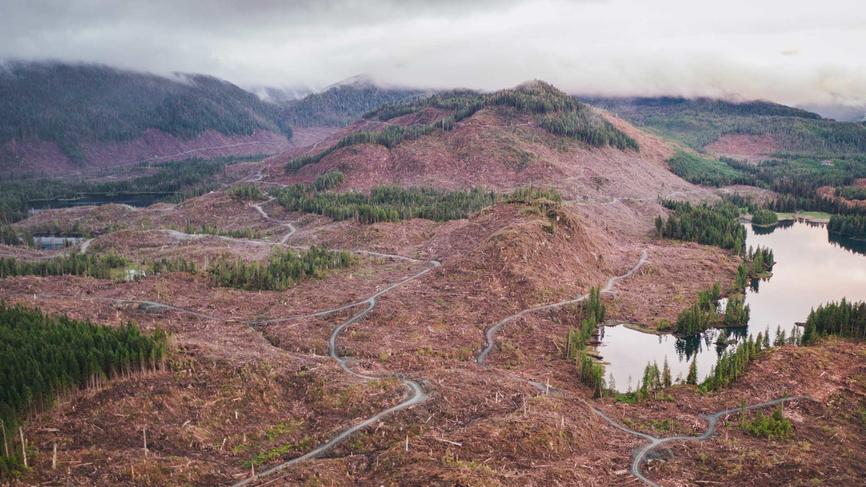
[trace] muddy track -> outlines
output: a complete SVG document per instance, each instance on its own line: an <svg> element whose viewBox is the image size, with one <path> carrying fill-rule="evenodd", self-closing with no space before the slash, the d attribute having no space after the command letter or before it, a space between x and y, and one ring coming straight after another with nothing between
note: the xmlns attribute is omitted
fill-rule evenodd
<svg viewBox="0 0 866 487"><path fill-rule="evenodd" d="M707 422L707 428L702 434L694 436L675 436L660 438L628 428L619 422L611 418L605 413L588 402L581 399L593 412L612 426L628 434L639 437L649 442L634 452L630 469L632 474L647 485L655 487L661 486L646 477L640 469L646 460L647 455L653 450L666 443L692 441L705 441L714 435L719 421L724 416L740 413L741 412L773 406L789 401L804 400L812 400L807 396L793 396L780 398L747 406L743 408L735 408L725 409L714 413L701 415Z"/></svg>
<svg viewBox="0 0 866 487"><path fill-rule="evenodd" d="M496 335L506 324L521 318L526 315L534 312L550 310L567 305L581 302L588 298L589 294L583 294L574 299L528 308L507 317L501 320L486 330L485 335L486 345L479 353L476 358L476 362L481 365L485 362L487 357L492 351L496 344ZM647 262L648 256L647 251L643 249L638 263L623 275L611 277L600 291L602 293L611 293L616 284L632 275Z"/></svg>
<svg viewBox="0 0 866 487"><path fill-rule="evenodd" d="M431 266L416 274L389 286L363 301L315 313L308 316L321 316L366 303L365 308L334 329L328 339L329 356L335 360L343 371L353 377L366 382L388 378L398 378L407 390L407 395L396 405L381 411L339 432L329 440L310 452L270 468L259 473L254 477L250 477L234 484L234 487L240 487L253 484L265 477L270 477L292 466L305 461L314 459L332 450L354 433L374 424L389 415L409 408L426 400L427 396L421 384L414 380L393 374L377 376L364 374L351 369L349 358L339 354L337 344L340 334L348 328L364 319L368 313L376 307L379 297L402 284L421 277L440 265L437 261L431 261Z"/></svg>

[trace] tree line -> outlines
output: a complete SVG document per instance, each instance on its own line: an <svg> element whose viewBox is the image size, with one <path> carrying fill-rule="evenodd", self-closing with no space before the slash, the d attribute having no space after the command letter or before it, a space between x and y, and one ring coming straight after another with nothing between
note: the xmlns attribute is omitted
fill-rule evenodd
<svg viewBox="0 0 866 487"><path fill-rule="evenodd" d="M778 222L778 218L776 212L768 209L762 208L756 208L752 213L752 223L759 225L772 225Z"/></svg>
<svg viewBox="0 0 866 487"><path fill-rule="evenodd" d="M261 190L256 186L252 184L238 184L233 186L229 190L229 195L234 199L238 201L247 201L263 199L264 196Z"/></svg>
<svg viewBox="0 0 866 487"><path fill-rule="evenodd" d="M0 452L0 477L7 476L22 467L21 445L14 445L11 433L27 413L47 409L58 394L87 387L97 387L106 380L145 371L164 368L168 347L168 336L160 330L146 336L133 324L116 327L103 326L62 316L49 316L35 309L0 304L0 367L0 419L4 429L3 448Z"/></svg>
<svg viewBox="0 0 866 487"><path fill-rule="evenodd" d="M836 188L835 193L836 197L841 197L850 200L866 200L866 187L862 186L845 186Z"/></svg>
<svg viewBox="0 0 866 487"><path fill-rule="evenodd" d="M429 188L404 188L396 186L384 186L373 188L369 194L354 192L337 193L316 191L314 187L306 185L295 185L273 192L279 203L288 210L319 214L337 220L353 220L366 224L387 221L391 222L414 218L422 218L440 221L465 218L483 208L496 202L496 194L475 188L467 191L442 191Z"/></svg>
<svg viewBox="0 0 866 487"><path fill-rule="evenodd" d="M589 340L597 331L598 324L604 321L605 315L605 308L600 296L600 291L598 287L592 287L583 307L583 318L580 322L580 326L576 328L570 328L566 337L565 355L567 360L573 360L576 364L579 380L592 389L595 397L601 397L605 391L604 367L589 355L586 350L586 345Z"/></svg>
<svg viewBox="0 0 866 487"><path fill-rule="evenodd" d="M739 211L735 206L729 203L720 203L711 206L705 203L694 206L687 202L663 200L661 204L674 212L666 220L659 216L655 220L656 233L659 237L698 242L702 244L718 246L739 255L744 255L745 251L746 230L738 221Z"/></svg>
<svg viewBox="0 0 866 487"><path fill-rule="evenodd" d="M733 327L747 325L750 315L750 308L745 302L743 293L750 280L764 277L772 270L775 263L772 250L764 247L754 248L750 247L744 257L744 262L739 265L733 288L728 297L723 315L718 310L721 294L721 288L718 282L709 289L699 292L697 301L693 305L679 313L675 327L675 332L681 336L693 335L704 331L709 328L720 326Z"/></svg>
<svg viewBox="0 0 866 487"><path fill-rule="evenodd" d="M355 263L355 258L347 251L334 251L314 246L307 250L298 251L275 249L265 262L236 259L221 259L211 264L208 271L218 285L248 290L284 290L305 279L319 277L327 270L347 267Z"/></svg>
<svg viewBox="0 0 866 487"><path fill-rule="evenodd" d="M866 239L866 215L832 215L828 224L828 231L835 234L848 237L860 239Z"/></svg>
<svg viewBox="0 0 866 487"><path fill-rule="evenodd" d="M256 156L248 157L228 157L206 160L197 158L158 164L143 163L134 167L133 171L156 171L151 174L114 181L93 182L85 181L70 181L37 177L0 180L0 222L11 223L27 217L28 211L37 201L41 201L76 198L83 195L118 196L137 194L153 194L156 201L179 202L215 189L226 179L224 167L232 163L254 159Z"/></svg>
<svg viewBox="0 0 866 487"><path fill-rule="evenodd" d="M76 275L107 279L111 277L113 271L128 266L128 261L120 256L112 254L89 254L71 253L71 254L40 261L28 261L14 258L0 257L0 278L25 275L49 276L70 275Z"/></svg>
<svg viewBox="0 0 866 487"><path fill-rule="evenodd" d="M824 304L811 311L807 319L801 341L805 344L813 344L820 336L835 335L862 340L866 338L866 302L850 302L843 298L841 301Z"/></svg>

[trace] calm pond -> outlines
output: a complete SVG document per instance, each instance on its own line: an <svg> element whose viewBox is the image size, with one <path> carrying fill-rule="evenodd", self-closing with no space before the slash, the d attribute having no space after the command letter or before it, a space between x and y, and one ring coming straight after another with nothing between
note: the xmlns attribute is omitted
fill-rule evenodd
<svg viewBox="0 0 866 487"><path fill-rule="evenodd" d="M751 311L748 327L727 330L732 339L738 339L771 329L771 341L779 325L789 337L797 322L803 322L813 307L845 297L851 300L866 300L866 257L863 253L864 247L856 242L830 241L826 226L801 222L787 222L771 229L747 226L747 245L768 247L773 250L776 262L772 277L768 280L756 282L746 292L746 301ZM622 392L633 389L640 378L647 363L654 361L661 367L666 357L674 378L686 377L691 359L696 356L699 378L703 379L710 371L722 350L715 343L721 330L712 329L696 337L684 339L669 335L646 334L619 325L604 328L599 351L607 365L605 371L607 378L613 377L615 388Z"/></svg>
<svg viewBox="0 0 866 487"><path fill-rule="evenodd" d="M30 201L31 213L41 210L55 208L63 208L80 206L99 205L112 203L117 204L124 204L136 207L146 207L163 200L174 193L128 193L126 194L103 195L101 194L86 194L76 198L35 200Z"/></svg>

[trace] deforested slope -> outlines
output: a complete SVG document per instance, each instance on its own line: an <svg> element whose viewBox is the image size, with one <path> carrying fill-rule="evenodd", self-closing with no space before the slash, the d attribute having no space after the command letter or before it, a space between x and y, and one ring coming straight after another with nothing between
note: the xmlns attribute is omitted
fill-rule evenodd
<svg viewBox="0 0 866 487"><path fill-rule="evenodd" d="M653 198L658 192L691 191L694 187L670 173L664 161L674 153L666 144L611 115L579 102L548 84L536 81L511 89L485 94L464 90L441 93L399 104L388 105L365 115L364 120L353 125L350 133L329 146L300 157L284 156L287 182L309 182L319 175L336 170L344 173L351 189L365 190L384 184L423 186L452 189L480 186L488 189L507 190L529 184L557 187L566 198L622 196Z"/></svg>

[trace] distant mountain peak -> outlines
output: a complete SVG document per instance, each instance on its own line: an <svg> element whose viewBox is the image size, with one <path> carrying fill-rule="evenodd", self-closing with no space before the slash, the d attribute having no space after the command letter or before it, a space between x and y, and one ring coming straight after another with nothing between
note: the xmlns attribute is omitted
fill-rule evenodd
<svg viewBox="0 0 866 487"><path fill-rule="evenodd" d="M382 84L378 82L371 76L367 74L358 74L345 79L344 79L326 87L324 91L332 88L343 87L368 88L382 87Z"/></svg>

